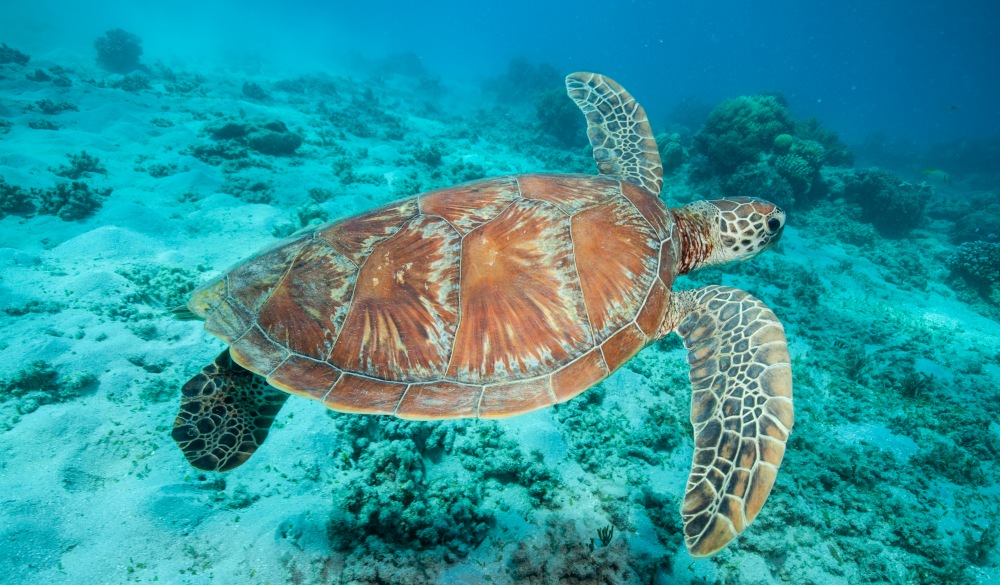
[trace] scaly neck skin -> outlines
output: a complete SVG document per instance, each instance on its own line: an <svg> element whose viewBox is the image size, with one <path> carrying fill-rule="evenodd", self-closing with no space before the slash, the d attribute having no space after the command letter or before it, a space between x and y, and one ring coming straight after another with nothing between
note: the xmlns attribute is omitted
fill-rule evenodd
<svg viewBox="0 0 1000 585"><path fill-rule="evenodd" d="M674 219L678 241L678 252L673 272L674 276L682 275L705 265L713 251L713 240L711 234L712 209L707 208L705 202L696 202L670 211ZM693 292L689 291L672 291L670 304L656 335L656 339L662 338L675 330L679 320L691 310Z"/></svg>
<svg viewBox="0 0 1000 585"><path fill-rule="evenodd" d="M679 239L679 251L674 270L674 276L682 275L704 265L712 253L713 249L713 240L711 236L710 211L703 202L697 202L672 210Z"/></svg>

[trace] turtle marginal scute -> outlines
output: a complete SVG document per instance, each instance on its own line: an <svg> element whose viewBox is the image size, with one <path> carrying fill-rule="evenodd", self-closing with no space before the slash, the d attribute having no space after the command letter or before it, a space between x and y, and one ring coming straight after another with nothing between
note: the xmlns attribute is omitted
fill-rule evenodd
<svg viewBox="0 0 1000 585"><path fill-rule="evenodd" d="M707 481L701 481L689 487L686 492L684 497L682 509L682 514L692 514L697 515L706 510L718 495L714 488Z"/></svg>
<svg viewBox="0 0 1000 585"><path fill-rule="evenodd" d="M563 402L574 397L608 376L610 372L600 349L595 348L552 374L552 390L557 402Z"/></svg>
<svg viewBox="0 0 1000 585"><path fill-rule="evenodd" d="M664 284L657 277L654 281L645 302L634 320L641 330L648 338L654 338L663 321L665 315L669 304L669 292Z"/></svg>
<svg viewBox="0 0 1000 585"><path fill-rule="evenodd" d="M253 316L236 303L228 299L223 299L213 307L206 315L204 327L206 331L228 343L231 343L246 333L253 323Z"/></svg>
<svg viewBox="0 0 1000 585"><path fill-rule="evenodd" d="M342 371L326 362L316 360L293 354L283 361L268 377L268 383L287 392L316 400L322 400L342 375Z"/></svg>
<svg viewBox="0 0 1000 585"><path fill-rule="evenodd" d="M477 416L478 409L483 393L483 386L443 381L425 383L414 383L409 386L399 403L394 414L399 418L411 420L436 420L458 418L469 418Z"/></svg>
<svg viewBox="0 0 1000 585"><path fill-rule="evenodd" d="M552 394L549 376L538 378L491 385L484 388L478 411L478 418L505 418L532 411L555 403L557 398Z"/></svg>
<svg viewBox="0 0 1000 585"><path fill-rule="evenodd" d="M719 514L728 520L731 524L736 534L741 533L745 528L745 519L742 499L729 494L726 494L722 499L719 509Z"/></svg>
<svg viewBox="0 0 1000 585"><path fill-rule="evenodd" d="M397 407L407 388L407 384L386 381L345 372L338 380L323 399L323 403L332 410L340 412L349 412L365 414L393 414Z"/></svg>
<svg viewBox="0 0 1000 585"><path fill-rule="evenodd" d="M230 350L231 358L244 368L261 375L267 376L289 356L289 350L270 338L256 325L249 329L239 338L233 341Z"/></svg>
<svg viewBox="0 0 1000 585"><path fill-rule="evenodd" d="M764 408L767 413L779 421L784 428L791 429L794 423L794 411L791 400L783 396L774 396L766 399L764 403Z"/></svg>
<svg viewBox="0 0 1000 585"><path fill-rule="evenodd" d="M619 330L600 346L609 369L613 371L633 357L647 342L646 338L638 327L633 323Z"/></svg>

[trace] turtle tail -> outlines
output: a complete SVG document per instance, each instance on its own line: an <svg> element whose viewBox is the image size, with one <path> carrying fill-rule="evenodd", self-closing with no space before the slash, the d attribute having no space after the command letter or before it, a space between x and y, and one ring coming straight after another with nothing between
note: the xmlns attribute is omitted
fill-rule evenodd
<svg viewBox="0 0 1000 585"><path fill-rule="evenodd" d="M264 378L245 369L234 362L227 349L182 387L181 405L171 434L190 463L196 468L209 471L227 471L241 465L262 445L276 416L289 395L269 386Z"/></svg>

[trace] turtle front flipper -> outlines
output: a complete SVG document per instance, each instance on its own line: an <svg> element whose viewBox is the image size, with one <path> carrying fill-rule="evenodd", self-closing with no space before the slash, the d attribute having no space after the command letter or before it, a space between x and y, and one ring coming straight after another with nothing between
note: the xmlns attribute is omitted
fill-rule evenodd
<svg viewBox="0 0 1000 585"><path fill-rule="evenodd" d="M568 75L565 80L567 92L585 115L588 126L588 135L600 175L614 176L645 188L650 194L659 195L663 184L661 160L656 142L644 110L625 89L612 79L598 74L579 72Z"/></svg>
<svg viewBox="0 0 1000 585"><path fill-rule="evenodd" d="M209 471L226 471L241 465L259 448L266 438L272 422L289 395L269 386L264 379L233 362L227 349L183 386L181 404L172 432L172 436L190 463L196 468Z"/></svg>
<svg viewBox="0 0 1000 585"><path fill-rule="evenodd" d="M743 531L759 513L774 484L793 422L792 385L790 361L783 327L774 314L763 302L740 290L721 286L710 286L675 293L671 314L678 316L676 329L688 350L692 395L690 416L694 431L695 451L681 510L686 543L693 556L706 556L717 552Z"/></svg>

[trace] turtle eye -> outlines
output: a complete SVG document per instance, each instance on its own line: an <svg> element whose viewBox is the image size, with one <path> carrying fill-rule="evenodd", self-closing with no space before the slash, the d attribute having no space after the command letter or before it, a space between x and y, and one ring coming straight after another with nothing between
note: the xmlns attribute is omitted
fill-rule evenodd
<svg viewBox="0 0 1000 585"><path fill-rule="evenodd" d="M782 226L782 222L777 218L773 217L767 220L767 228L768 232L772 234L777 232Z"/></svg>

